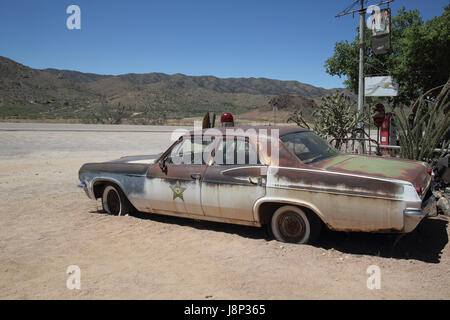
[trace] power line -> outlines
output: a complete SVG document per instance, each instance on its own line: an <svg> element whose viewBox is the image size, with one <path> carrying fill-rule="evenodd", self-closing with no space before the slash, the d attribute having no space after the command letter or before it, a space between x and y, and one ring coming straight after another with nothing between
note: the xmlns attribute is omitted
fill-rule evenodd
<svg viewBox="0 0 450 320"><path fill-rule="evenodd" d="M339 17L350 14L353 14L357 12L359 13L364 12L364 14L368 7L364 8L364 3L366 3L369 1L365 0L356 0L354 3L345 9L340 13L335 16L336 18ZM389 5L389 3L393 2L395 0L387 0L389 1L384 1L370 6L378 6L386 4ZM354 10L350 11L357 3L360 3L362 8Z"/></svg>
<svg viewBox="0 0 450 320"><path fill-rule="evenodd" d="M335 16L335 17L339 17L343 15L349 14L349 13L358 11L356 10L350 12L350 10L352 10L356 5L360 3L361 0L355 0L354 2L342 11L342 12Z"/></svg>

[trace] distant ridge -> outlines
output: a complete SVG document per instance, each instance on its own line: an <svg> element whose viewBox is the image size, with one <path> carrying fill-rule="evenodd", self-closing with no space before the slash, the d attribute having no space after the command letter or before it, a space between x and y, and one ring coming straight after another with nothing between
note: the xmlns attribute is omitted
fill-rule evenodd
<svg viewBox="0 0 450 320"><path fill-rule="evenodd" d="M296 81L287 81L264 78L219 78L212 76L189 76L179 73L171 75L160 73L152 73L138 74L132 73L115 76L111 75L101 75L89 73L84 73L76 71L52 69L51 68L40 70L51 73L55 75L60 75L67 79L76 82L89 82L109 78L115 78L135 84L140 85L145 85L157 83L164 83L185 88L203 88L212 90L223 93L238 93L261 94L271 95L286 94L298 94L307 97L316 98L330 93L333 89L329 90Z"/></svg>
<svg viewBox="0 0 450 320"><path fill-rule="evenodd" d="M0 118L73 118L90 120L106 116L111 109L120 106L120 111L126 107L127 116L133 118L177 118L201 115L208 111L243 113L257 109L269 109L268 101L275 96L283 94L297 95L316 100L325 95L329 95L339 89L329 90L294 81L285 81L262 78L219 78L212 76L189 76L181 74L148 73L142 74L103 75L51 68L40 70L30 68L5 57L0 57Z"/></svg>

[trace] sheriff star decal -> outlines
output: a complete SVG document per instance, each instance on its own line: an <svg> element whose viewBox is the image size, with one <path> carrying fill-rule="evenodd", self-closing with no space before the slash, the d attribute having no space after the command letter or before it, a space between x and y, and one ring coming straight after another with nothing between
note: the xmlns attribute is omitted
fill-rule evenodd
<svg viewBox="0 0 450 320"><path fill-rule="evenodd" d="M174 199L179 198L184 201L183 194L183 192L187 189L185 188L180 186L180 184L178 180L175 185L171 185L170 188L172 189L173 193L173 200L176 200Z"/></svg>

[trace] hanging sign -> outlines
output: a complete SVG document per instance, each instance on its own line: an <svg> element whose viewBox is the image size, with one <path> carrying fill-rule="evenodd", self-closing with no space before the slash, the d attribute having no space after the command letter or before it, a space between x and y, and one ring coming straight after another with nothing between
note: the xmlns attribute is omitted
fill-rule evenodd
<svg viewBox="0 0 450 320"><path fill-rule="evenodd" d="M365 77L365 96L398 96L398 84L393 80L391 76L379 76L375 77Z"/></svg>
<svg viewBox="0 0 450 320"><path fill-rule="evenodd" d="M390 8L382 9L377 8L376 10L372 11L371 21L372 37L371 48L375 55L381 55L389 53L392 51L390 34L391 26L391 15Z"/></svg>

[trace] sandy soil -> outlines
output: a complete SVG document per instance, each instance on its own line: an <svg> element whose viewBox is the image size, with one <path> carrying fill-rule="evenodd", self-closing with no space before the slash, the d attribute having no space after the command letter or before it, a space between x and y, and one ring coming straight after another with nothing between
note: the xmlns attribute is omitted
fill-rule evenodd
<svg viewBox="0 0 450 320"><path fill-rule="evenodd" d="M146 214L122 217L111 216L98 212L98 204L89 199L76 186L78 169L85 162L109 160L124 155L158 153L170 143L170 133L0 132L0 299L290 299L450 299L450 251L448 243L449 226L447 218L441 216L425 220L416 231L403 237L394 245L395 236L354 233L325 232L317 246L283 244L269 238L263 229L206 222ZM81 270L81 290L69 290L66 286L68 265L78 265ZM369 276L366 271L369 265L378 265L381 271L381 289L369 290L365 284Z"/></svg>

